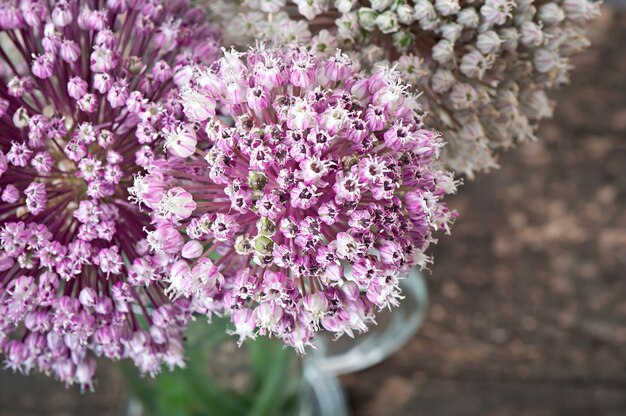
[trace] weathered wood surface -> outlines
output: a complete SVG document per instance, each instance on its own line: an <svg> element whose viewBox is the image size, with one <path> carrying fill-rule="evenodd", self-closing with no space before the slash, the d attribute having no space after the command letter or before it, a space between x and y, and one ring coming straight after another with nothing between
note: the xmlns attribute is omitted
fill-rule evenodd
<svg viewBox="0 0 626 416"><path fill-rule="evenodd" d="M560 95L555 119L544 124L539 134L541 140L521 147L501 157L501 170L467 183L452 203L461 213L450 238L441 238L429 281L432 307L423 329L413 341L381 366L344 378L356 415L461 415L482 416L553 415L576 416L626 415L626 196L626 48L626 15L607 12L592 31L596 45L580 59L571 84Z"/></svg>
<svg viewBox="0 0 626 416"><path fill-rule="evenodd" d="M502 169L468 183L451 204L463 213L455 225L452 236L442 238L435 252L436 261L429 279L432 306L423 329L413 341L384 364L358 374L343 377L356 416L626 416L626 180L626 13L606 13L593 29L595 46L583 56L573 77L573 84L560 93L557 115L541 129L539 142L527 144L501 157ZM123 384L115 366L102 365L96 395L82 394L39 376L24 377L0 371L0 416L28 416L119 415L125 399Z"/></svg>

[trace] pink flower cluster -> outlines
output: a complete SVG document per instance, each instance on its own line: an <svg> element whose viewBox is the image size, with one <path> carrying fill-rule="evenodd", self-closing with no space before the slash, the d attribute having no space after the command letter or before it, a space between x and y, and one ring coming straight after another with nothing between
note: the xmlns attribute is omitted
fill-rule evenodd
<svg viewBox="0 0 626 416"><path fill-rule="evenodd" d="M150 220L127 201L133 173L153 162L155 144L162 140L161 131L175 125L183 113L178 101L178 85L186 84L196 65L210 63L219 56L219 35L204 23L203 13L182 1L140 0L109 0L103 3L74 0L26 0L0 2L0 227L0 343L8 367L25 372L35 369L54 375L65 383L91 387L96 355L114 359L131 358L144 373L156 374L163 363L173 366L183 366L182 332L191 313L190 300L169 301L159 280L171 260L164 254L150 254L144 231Z"/></svg>
<svg viewBox="0 0 626 416"><path fill-rule="evenodd" d="M451 173L435 169L434 162L443 143L438 133L423 128L423 113L393 70L381 70L368 77L360 73L355 62L339 52L325 59L308 50L296 47L269 48L261 46L242 54L231 51L207 70L197 72L180 94L185 120L165 132L166 155L154 159L145 176L137 176L131 192L138 203L149 208L154 226L147 239L155 252L179 257L169 267L169 292L176 298L203 298L207 312L227 312L241 341L259 334L275 336L302 353L320 328L339 335L365 331L374 320L375 309L396 306L402 297L398 282L411 267L427 263L425 252L437 230L446 230L455 215L441 201L457 187Z"/></svg>

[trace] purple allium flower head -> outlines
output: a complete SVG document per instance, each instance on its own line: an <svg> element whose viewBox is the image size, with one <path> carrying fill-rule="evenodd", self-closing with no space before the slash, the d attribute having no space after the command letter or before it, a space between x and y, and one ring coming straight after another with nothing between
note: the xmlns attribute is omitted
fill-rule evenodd
<svg viewBox="0 0 626 416"><path fill-rule="evenodd" d="M149 224L149 217L127 201L133 175L154 157L147 145L161 138L158 132L172 127L182 113L174 98L178 96L176 81L194 65L207 64L219 57L219 37L185 1L141 1L113 0L97 3L74 0L48 1L0 1L0 251L0 343L8 367L27 373L34 368L67 382L90 388L95 369L94 356L133 359L142 372L155 374L164 362L171 367L182 365L181 335L190 313L190 300L184 299L171 303L164 294L159 280L168 261L165 254L149 254L143 228Z"/></svg>
<svg viewBox="0 0 626 416"><path fill-rule="evenodd" d="M263 333L279 337L302 353L321 327L338 335L365 331L374 318L374 309L397 305L402 296L397 281L413 266L427 263L425 252L437 230L446 230L454 215L440 200L457 187L451 173L438 170L432 166L443 143L438 133L424 128L417 103L392 70L382 70L367 78L358 72L355 62L339 52L329 58L321 58L305 48L291 47L268 49L260 46L244 54L231 51L208 70L199 72L181 91L181 101L186 120L166 133L167 156L155 159L146 175L137 177L131 192L139 203L151 208L154 227L148 240L156 251L180 256L169 268L170 290L174 297L197 296L211 301L214 308L223 307L230 316L241 341ZM229 115L228 121L215 115L215 109Z"/></svg>

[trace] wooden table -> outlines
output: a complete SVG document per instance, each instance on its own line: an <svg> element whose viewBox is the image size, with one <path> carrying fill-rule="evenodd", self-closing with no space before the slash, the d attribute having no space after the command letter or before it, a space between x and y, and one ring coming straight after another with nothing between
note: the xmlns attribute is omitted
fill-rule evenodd
<svg viewBox="0 0 626 416"><path fill-rule="evenodd" d="M595 45L578 60L571 84L559 94L559 105L554 120L543 124L537 143L529 143L502 156L500 170L468 182L451 204L461 212L450 237L443 237L435 251L435 264L429 279L432 306L427 321L416 338L384 364L344 379L356 415L493 416L552 415L575 416L626 415L626 46L626 14L605 13L592 30Z"/></svg>

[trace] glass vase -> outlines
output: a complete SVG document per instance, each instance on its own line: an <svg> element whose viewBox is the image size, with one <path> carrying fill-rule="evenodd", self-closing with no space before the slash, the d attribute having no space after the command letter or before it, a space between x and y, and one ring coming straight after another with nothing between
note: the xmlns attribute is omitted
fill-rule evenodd
<svg viewBox="0 0 626 416"><path fill-rule="evenodd" d="M345 335L334 341L328 333L321 333L316 340L317 349L312 351L305 358L307 365L317 368L321 373L330 376L337 376L362 370L374 366L387 358L404 345L415 335L422 323L428 307L428 295L427 286L422 272L415 266L400 283L404 297L401 301L399 307L382 311L377 316L377 325L373 326L366 332L351 338Z"/></svg>
<svg viewBox="0 0 626 416"><path fill-rule="evenodd" d="M237 346L236 338L228 335L224 331L227 324L218 320L209 325L204 322L194 322L188 329L186 347L187 367L170 372L166 371L154 378L140 377L132 366L123 367L131 394L123 412L127 416L207 416L211 415L246 416L326 416L349 416L342 387L334 376L321 372L317 367L299 358L292 349L284 347L280 341L260 337L253 341L247 340L241 347Z"/></svg>
<svg viewBox="0 0 626 416"><path fill-rule="evenodd" d="M125 411L125 416L202 416L215 414L242 415L326 416L349 416L349 412L343 389L337 376L369 368L383 361L409 341L421 326L428 306L427 286L422 273L415 267L400 283L404 297L397 308L383 311L377 315L377 325L370 327L369 331L351 338L345 335L334 342L329 334L320 333L316 341L317 349L309 350L302 360L289 348L284 348L280 341L259 337L255 342L247 341L239 349L235 339L224 332L228 322L214 322L210 325L200 321L191 326L186 344L187 358L187 369L165 372L153 380L138 377L134 369L127 367L125 371L133 394Z"/></svg>

